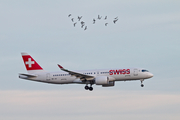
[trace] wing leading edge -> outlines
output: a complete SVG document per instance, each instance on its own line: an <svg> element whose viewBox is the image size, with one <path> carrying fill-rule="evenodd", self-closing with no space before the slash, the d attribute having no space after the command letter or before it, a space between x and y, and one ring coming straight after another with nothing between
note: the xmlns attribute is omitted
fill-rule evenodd
<svg viewBox="0 0 180 120"><path fill-rule="evenodd" d="M75 76L78 78L80 78L82 80L92 80L96 77L88 75L87 75L80 73L72 71L65 69L60 65L58 63L58 66L61 70L69 73L70 75Z"/></svg>

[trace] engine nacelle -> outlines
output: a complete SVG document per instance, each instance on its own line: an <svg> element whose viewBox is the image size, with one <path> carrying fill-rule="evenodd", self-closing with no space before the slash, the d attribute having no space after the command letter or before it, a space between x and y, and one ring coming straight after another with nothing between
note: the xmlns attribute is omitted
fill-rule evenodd
<svg viewBox="0 0 180 120"><path fill-rule="evenodd" d="M96 86L97 85L108 85L109 83L109 78L106 76L97 76L95 79Z"/></svg>
<svg viewBox="0 0 180 120"><path fill-rule="evenodd" d="M109 84L105 85L102 85L102 87L111 87L115 85L115 81L110 81Z"/></svg>
<svg viewBox="0 0 180 120"><path fill-rule="evenodd" d="M98 85L102 85L102 87L110 87L115 85L115 81L112 80L116 80L114 78L105 76L97 76L95 79L95 84Z"/></svg>

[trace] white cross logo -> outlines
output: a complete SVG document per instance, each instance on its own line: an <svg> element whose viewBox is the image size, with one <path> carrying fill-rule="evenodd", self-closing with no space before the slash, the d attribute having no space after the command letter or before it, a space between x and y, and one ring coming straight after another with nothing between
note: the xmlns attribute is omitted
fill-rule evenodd
<svg viewBox="0 0 180 120"><path fill-rule="evenodd" d="M34 61L31 61L31 58L28 58L28 61L25 63L29 65L29 68L33 67L32 66L33 63L34 65Z"/></svg>

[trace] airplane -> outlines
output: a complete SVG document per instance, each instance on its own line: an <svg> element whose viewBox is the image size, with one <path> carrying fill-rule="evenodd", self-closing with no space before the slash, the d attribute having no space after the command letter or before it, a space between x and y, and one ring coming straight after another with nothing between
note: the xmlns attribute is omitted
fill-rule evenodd
<svg viewBox="0 0 180 120"><path fill-rule="evenodd" d="M92 91L93 89L92 85L100 85L103 87L110 87L114 86L116 81L123 81L140 80L141 82L141 87L144 87L143 82L146 79L152 78L153 76L154 75L147 70L142 68L128 68L118 69L120 68L112 69L105 69L89 70L85 70L73 71L66 69L60 65L58 63L58 66L62 72L48 72L43 69L28 53L23 53L25 52L21 53L24 63L28 73L21 73L19 74L19 78L33 81L40 82L55 84L85 84L85 90L87 90Z"/></svg>

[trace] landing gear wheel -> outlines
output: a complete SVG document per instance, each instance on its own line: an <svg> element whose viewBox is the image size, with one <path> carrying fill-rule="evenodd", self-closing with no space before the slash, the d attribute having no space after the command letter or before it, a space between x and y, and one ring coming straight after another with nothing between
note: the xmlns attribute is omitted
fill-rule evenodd
<svg viewBox="0 0 180 120"><path fill-rule="evenodd" d="M144 87L143 83L144 79L140 79L141 83L141 87Z"/></svg>
<svg viewBox="0 0 180 120"><path fill-rule="evenodd" d="M85 90L88 90L90 88L87 86L85 86Z"/></svg>
<svg viewBox="0 0 180 120"><path fill-rule="evenodd" d="M92 91L93 89L93 87L89 87L89 90Z"/></svg>

